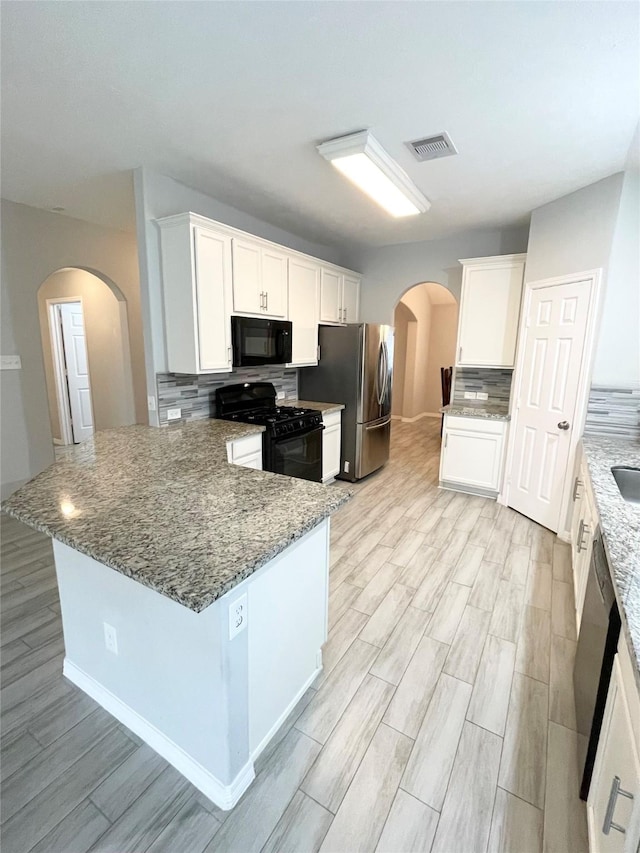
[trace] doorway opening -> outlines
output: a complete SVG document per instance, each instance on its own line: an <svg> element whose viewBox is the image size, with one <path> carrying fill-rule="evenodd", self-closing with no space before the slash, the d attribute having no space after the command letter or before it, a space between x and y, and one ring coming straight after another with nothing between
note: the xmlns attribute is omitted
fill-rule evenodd
<svg viewBox="0 0 640 853"><path fill-rule="evenodd" d="M73 267L57 270L42 283L37 295L43 358L52 438L59 451L61 445L77 444L91 437L98 430L136 423L126 298L114 283L94 270Z"/></svg>
<svg viewBox="0 0 640 853"><path fill-rule="evenodd" d="M394 317L395 339L392 415L395 419L407 422L413 422L425 417L442 418L439 410L443 404L442 369L448 370L454 365L458 318L458 304L452 293L442 285L435 282L424 282L415 285L405 292L395 307Z"/></svg>
<svg viewBox="0 0 640 853"><path fill-rule="evenodd" d="M52 349L53 368L58 406L59 425L61 438L53 441L64 445L76 444L91 437L94 431L94 423L86 343L84 316L82 301L67 300L47 300L48 315Z"/></svg>

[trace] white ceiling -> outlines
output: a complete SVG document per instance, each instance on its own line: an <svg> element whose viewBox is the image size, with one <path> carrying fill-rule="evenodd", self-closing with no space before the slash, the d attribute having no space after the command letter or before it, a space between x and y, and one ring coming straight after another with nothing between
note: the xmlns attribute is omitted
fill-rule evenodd
<svg viewBox="0 0 640 853"><path fill-rule="evenodd" d="M2 2L2 194L9 199L44 208L63 206L68 215L126 229L134 225L130 170L142 164L317 242L379 245L441 237L463 229L519 224L537 206L622 169L638 119L638 3L617 2L242 2ZM427 215L393 221L351 186L314 150L317 142L368 127L433 203ZM446 129L459 149L459 156L418 164L402 142Z"/></svg>

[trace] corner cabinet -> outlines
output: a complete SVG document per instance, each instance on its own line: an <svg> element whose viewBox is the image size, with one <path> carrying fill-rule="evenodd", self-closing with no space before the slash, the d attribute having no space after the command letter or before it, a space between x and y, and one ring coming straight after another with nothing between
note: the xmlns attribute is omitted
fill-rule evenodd
<svg viewBox="0 0 640 853"><path fill-rule="evenodd" d="M446 488L495 497L500 491L503 466L507 421L449 415L445 415L444 422L440 468L440 485Z"/></svg>
<svg viewBox="0 0 640 853"><path fill-rule="evenodd" d="M514 366L526 254L519 254L460 260L463 270L456 359L456 366L511 368Z"/></svg>
<svg viewBox="0 0 640 853"><path fill-rule="evenodd" d="M230 317L232 298L231 238L199 223L189 214L158 222L161 232L161 247L168 369L172 372L189 374L229 372L232 367Z"/></svg>
<svg viewBox="0 0 640 853"><path fill-rule="evenodd" d="M322 482L325 483L331 481L340 473L341 459L341 411L323 414L323 421L324 427L322 452L323 450Z"/></svg>
<svg viewBox="0 0 640 853"><path fill-rule="evenodd" d="M321 272L320 299L320 323L337 325L359 322L360 279L331 268L322 267Z"/></svg>

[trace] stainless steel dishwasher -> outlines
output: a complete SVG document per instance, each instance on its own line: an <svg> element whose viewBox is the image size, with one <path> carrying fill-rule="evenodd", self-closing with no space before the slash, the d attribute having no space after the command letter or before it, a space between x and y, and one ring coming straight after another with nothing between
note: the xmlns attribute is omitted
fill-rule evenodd
<svg viewBox="0 0 640 853"><path fill-rule="evenodd" d="M574 685L577 729L588 739L579 797L586 801L588 795L609 686L620 630L620 618L601 533L599 527L595 532L587 580L585 596L574 667Z"/></svg>

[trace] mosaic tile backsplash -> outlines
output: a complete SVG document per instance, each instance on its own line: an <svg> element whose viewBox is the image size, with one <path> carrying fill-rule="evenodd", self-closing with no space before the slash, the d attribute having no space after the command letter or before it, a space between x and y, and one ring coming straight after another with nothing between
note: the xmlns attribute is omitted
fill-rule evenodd
<svg viewBox="0 0 640 853"><path fill-rule="evenodd" d="M455 379L453 391L453 401L460 402L465 401L464 392L484 392L488 394L488 402L508 408L510 397L512 376L513 370L484 368L460 368L455 368Z"/></svg>
<svg viewBox="0 0 640 853"><path fill-rule="evenodd" d="M227 374L204 375L156 374L158 393L158 412L161 427L168 423L167 410L180 407L182 421L215 417L215 390L222 386L244 382L268 381L273 383L277 392L284 392L286 399L296 399L298 395L298 371L294 368L289 369L264 367L260 368L242 368Z"/></svg>
<svg viewBox="0 0 640 853"><path fill-rule="evenodd" d="M640 384L623 387L617 387L593 384L591 388L584 431L585 435L616 436L640 439Z"/></svg>

